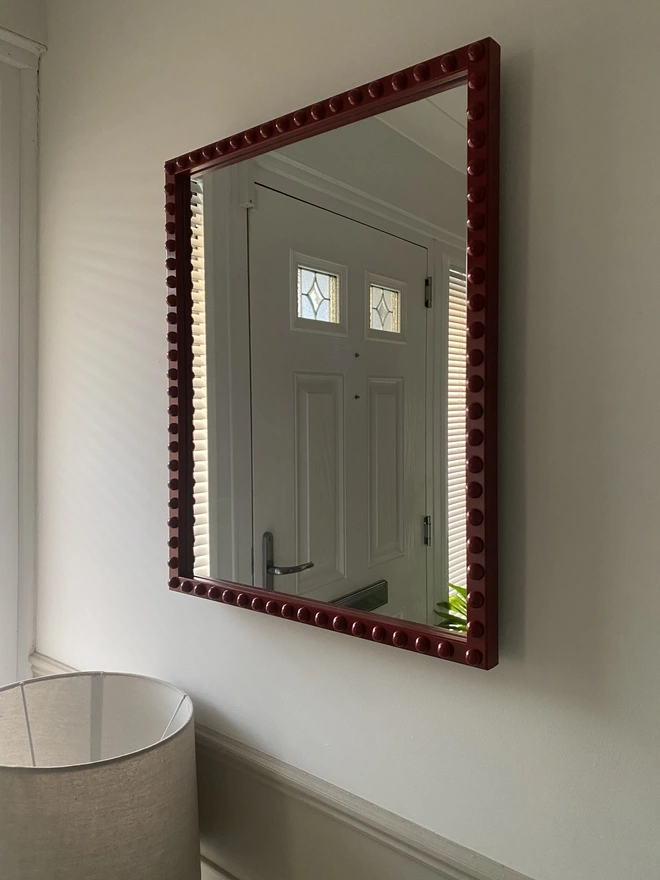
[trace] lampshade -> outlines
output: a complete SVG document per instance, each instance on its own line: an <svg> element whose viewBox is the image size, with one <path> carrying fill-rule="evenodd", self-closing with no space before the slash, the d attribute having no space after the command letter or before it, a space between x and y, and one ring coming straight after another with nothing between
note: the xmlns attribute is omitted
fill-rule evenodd
<svg viewBox="0 0 660 880"><path fill-rule="evenodd" d="M4 880L200 880L200 865L196 786L193 710L190 698L170 684L143 676L94 672L42 677L0 689L0 877Z"/></svg>

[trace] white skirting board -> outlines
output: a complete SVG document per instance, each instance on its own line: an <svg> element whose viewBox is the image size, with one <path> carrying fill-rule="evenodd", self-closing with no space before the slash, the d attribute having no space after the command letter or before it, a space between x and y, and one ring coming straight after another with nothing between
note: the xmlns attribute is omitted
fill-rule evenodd
<svg viewBox="0 0 660 880"><path fill-rule="evenodd" d="M236 880L238 879L222 871L205 859L202 859L201 866L201 880Z"/></svg>
<svg viewBox="0 0 660 880"><path fill-rule="evenodd" d="M401 880L531 880L512 870L284 762L199 724L197 729L200 818L202 846L202 880ZM35 676L70 671L70 667L35 652L30 659Z"/></svg>

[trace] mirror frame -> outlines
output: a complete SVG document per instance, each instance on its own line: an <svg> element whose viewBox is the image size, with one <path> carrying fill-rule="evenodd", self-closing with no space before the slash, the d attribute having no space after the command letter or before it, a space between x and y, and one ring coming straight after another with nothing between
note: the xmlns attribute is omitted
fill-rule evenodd
<svg viewBox="0 0 660 880"><path fill-rule="evenodd" d="M165 165L168 333L169 427L169 590L188 594L462 664L488 669L498 663L497 528L497 389L499 202L499 103L500 47L489 37L289 113L168 161ZM466 458L468 623L466 634L320 602L193 574L193 452L192 295L190 181L193 174L229 165L450 88L467 82L467 359Z"/></svg>

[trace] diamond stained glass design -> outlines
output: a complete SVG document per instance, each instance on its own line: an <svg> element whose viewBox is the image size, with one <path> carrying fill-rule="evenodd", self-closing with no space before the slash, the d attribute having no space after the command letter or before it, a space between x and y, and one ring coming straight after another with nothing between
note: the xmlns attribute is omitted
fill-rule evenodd
<svg viewBox="0 0 660 880"><path fill-rule="evenodd" d="M297 291L297 314L299 318L329 323L339 323L339 277L336 275L299 266L298 270Z"/></svg>
<svg viewBox="0 0 660 880"><path fill-rule="evenodd" d="M401 295L400 291L379 286L370 285L370 329L394 333L401 333Z"/></svg>

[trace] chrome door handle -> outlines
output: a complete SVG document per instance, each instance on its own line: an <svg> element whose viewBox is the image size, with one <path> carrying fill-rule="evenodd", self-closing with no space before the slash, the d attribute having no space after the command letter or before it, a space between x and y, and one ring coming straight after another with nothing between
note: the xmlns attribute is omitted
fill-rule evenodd
<svg viewBox="0 0 660 880"><path fill-rule="evenodd" d="M274 591L274 586L273 577L277 576L294 574L304 571L313 567L314 563L310 561L302 564L290 566L275 566L273 557L274 551L274 541L272 532L265 532L262 541L263 573L262 581L264 589Z"/></svg>
<svg viewBox="0 0 660 880"><path fill-rule="evenodd" d="M278 566L268 565L268 573L272 575L288 575L304 571L314 566L312 561L293 566Z"/></svg>

